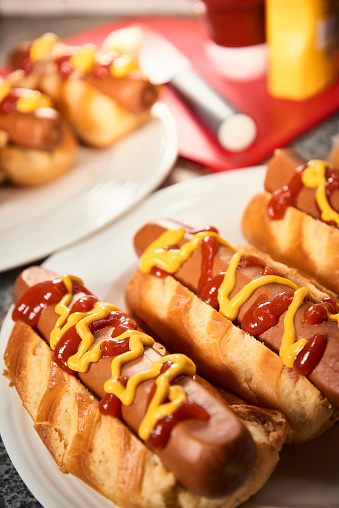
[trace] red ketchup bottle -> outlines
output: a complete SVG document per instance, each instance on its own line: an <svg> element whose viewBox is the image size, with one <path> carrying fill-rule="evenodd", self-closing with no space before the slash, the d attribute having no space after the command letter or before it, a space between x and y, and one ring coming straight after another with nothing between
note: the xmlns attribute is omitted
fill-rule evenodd
<svg viewBox="0 0 339 508"><path fill-rule="evenodd" d="M215 65L219 73L225 77L235 80L245 80L256 79L265 74L267 67L267 51L265 17L265 0L193 0L193 10L201 20L207 34L205 49L208 56Z"/></svg>

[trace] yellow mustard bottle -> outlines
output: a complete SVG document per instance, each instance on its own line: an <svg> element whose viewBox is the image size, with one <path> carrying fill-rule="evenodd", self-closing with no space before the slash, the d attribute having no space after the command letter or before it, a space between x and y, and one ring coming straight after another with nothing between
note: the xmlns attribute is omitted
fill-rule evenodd
<svg viewBox="0 0 339 508"><path fill-rule="evenodd" d="M336 54L339 34L338 26L339 6L339 0L266 0L267 28L267 37L269 48L268 92L275 97L296 100L302 100L312 96L323 90L334 81L338 73Z"/></svg>

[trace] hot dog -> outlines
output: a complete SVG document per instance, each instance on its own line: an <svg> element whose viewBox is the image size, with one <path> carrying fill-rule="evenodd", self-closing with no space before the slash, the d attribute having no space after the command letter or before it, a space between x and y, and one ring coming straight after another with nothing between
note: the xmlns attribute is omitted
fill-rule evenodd
<svg viewBox="0 0 339 508"><path fill-rule="evenodd" d="M107 147L150 119L151 109L159 95L159 87L153 85L137 67L136 63L130 56L111 52L104 53L91 44L87 44L81 47L69 46L62 43L55 34L48 33L30 43L23 44L14 49L10 58L12 68L22 70L16 74L16 85L36 88L51 97L59 111L67 118L83 142L93 147Z"/></svg>
<svg viewBox="0 0 339 508"><path fill-rule="evenodd" d="M302 273L339 294L339 269L337 265L337 254L339 247L339 171L326 161L307 161L290 149L278 149L268 163L263 192L255 195L246 208L242 220L242 228L244 236L249 242L278 260L296 268Z"/></svg>
<svg viewBox="0 0 339 508"><path fill-rule="evenodd" d="M2 133L0 147L0 169L8 180L19 185L26 186L43 184L60 176L70 169L74 161L77 148L77 141L71 129L62 117L59 112L54 109L49 98L38 91L12 87L10 77L0 83L0 133Z"/></svg>
<svg viewBox="0 0 339 508"><path fill-rule="evenodd" d="M285 420L279 413L272 411L265 412L237 402L227 406L226 397L206 382L193 380L195 368L191 360L180 354L164 355L159 353L160 346L154 349L154 339L139 330L132 319L113 306L99 301L83 286L81 280L68 276L59 277L54 273L40 267L30 267L19 276L14 287L15 307L13 313L15 325L4 355L8 378L15 386L38 431L60 468L75 475L121 506L236 506L260 488L274 468L285 436ZM134 464L133 481L124 479L122 475L131 473L131 464ZM237 409L243 422L235 415Z"/></svg>
<svg viewBox="0 0 339 508"><path fill-rule="evenodd" d="M199 232L173 221L165 220L147 224L136 233L134 243L136 251L141 257L139 270L132 276L126 291L126 301L130 311L145 322L168 348L188 354L194 361L200 374L238 394L249 402L281 410L286 416L293 429L288 438L290 442L307 441L324 431L338 419L339 395L338 307L335 299L319 290L295 271L273 261L266 255L250 247L235 249L222 239L215 229L203 228Z"/></svg>

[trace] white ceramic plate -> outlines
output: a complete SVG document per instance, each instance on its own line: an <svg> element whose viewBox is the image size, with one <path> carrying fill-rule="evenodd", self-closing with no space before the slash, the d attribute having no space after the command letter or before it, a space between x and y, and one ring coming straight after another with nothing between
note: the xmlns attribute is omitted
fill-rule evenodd
<svg viewBox="0 0 339 508"><path fill-rule="evenodd" d="M86 285L99 297L123 307L124 288L129 277L137 267L137 260L132 247L132 238L137 229L149 220L161 217L170 217L195 226L212 224L218 227L223 237L231 243L236 244L244 241L240 231L241 216L245 206L251 196L262 187L264 167L257 167L208 176L184 182L155 193L137 208L112 225L86 240L50 257L45 264L59 273L72 273L82 277ZM0 429L4 443L13 462L23 480L45 508L74 508L113 507L108 501L70 475L62 476L32 428L32 424L13 389L8 388L5 378L0 378ZM265 487L243 506L247 508L315 508L339 506L339 428L337 424L333 429L309 444L284 448L277 469ZM0 336L1 362L5 345L12 326L11 318L7 316Z"/></svg>
<svg viewBox="0 0 339 508"><path fill-rule="evenodd" d="M157 102L152 109L152 120L108 149L80 148L74 168L64 176L46 185L29 189L0 186L0 271L32 262L88 236L122 215L158 187L168 174L177 158L178 148L176 125L172 116L165 105Z"/></svg>

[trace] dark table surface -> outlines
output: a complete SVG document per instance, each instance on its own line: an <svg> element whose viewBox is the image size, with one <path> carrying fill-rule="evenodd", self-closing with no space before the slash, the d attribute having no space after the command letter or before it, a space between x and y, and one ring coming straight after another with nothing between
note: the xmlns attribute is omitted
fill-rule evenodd
<svg viewBox="0 0 339 508"><path fill-rule="evenodd" d="M10 48L17 42L21 40L31 40L45 32L49 31L57 33L62 38L67 37L95 26L110 21L107 16L69 16L65 17L50 17L26 18L12 17L0 18L0 67L4 65L6 56ZM36 508L41 506L27 488L17 473L7 454L0 437L0 508ZM297 149L301 155L308 159L316 158L321 159L326 158L331 150L331 138L339 132L339 112L330 117L302 136L294 141L291 146ZM12 301L12 291L13 283L23 267L19 267L0 274L0 327ZM186 179L198 177L207 173L204 169L179 158L172 172L162 186L168 186ZM38 264L44 260L37 260Z"/></svg>

